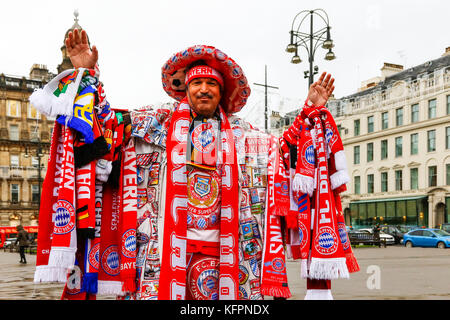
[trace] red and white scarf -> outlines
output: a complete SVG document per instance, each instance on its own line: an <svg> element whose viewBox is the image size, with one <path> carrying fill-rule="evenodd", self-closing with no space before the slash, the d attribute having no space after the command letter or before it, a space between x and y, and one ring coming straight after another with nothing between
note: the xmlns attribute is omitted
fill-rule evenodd
<svg viewBox="0 0 450 320"><path fill-rule="evenodd" d="M317 169L316 178L316 190L314 196L314 208L313 231L311 247L311 260L308 272L308 276L313 279L327 279L348 278L349 276L338 228L334 195L331 187L328 167L327 146L325 132L326 125L322 123L321 114L316 108L304 108L303 112L307 113L308 117L313 120L316 137L316 165Z"/></svg>
<svg viewBox="0 0 450 320"><path fill-rule="evenodd" d="M34 282L46 282L53 281L50 270L52 267L48 266L48 262L51 246L51 241L53 230L53 220L52 218L55 213L53 204L57 202L59 192L59 187L62 177L62 170L64 151L64 136L62 133L62 126L55 121L50 148L50 153L46 176L43 183L41 198L47 201L40 201L39 220L39 225L38 242L36 260L36 269L34 277Z"/></svg>
<svg viewBox="0 0 450 320"><path fill-rule="evenodd" d="M261 294L271 296L288 298L292 295L288 286L284 247L281 224L281 216L287 216L289 208L289 190L288 179L280 152L278 142L274 136L270 136L268 167L268 186L267 199L268 209L265 214L263 254L261 268Z"/></svg>
<svg viewBox="0 0 450 320"><path fill-rule="evenodd" d="M53 281L61 282L65 282L67 278L67 271L73 267L75 262L75 255L77 248L76 225L76 216L75 177L75 171L73 147L73 137L72 128L64 127L64 152L62 168L62 179L59 188L58 198L56 205L55 213L53 218L54 224L51 248L48 265L55 268L50 271Z"/></svg>
<svg viewBox="0 0 450 320"><path fill-rule="evenodd" d="M167 158L167 184L162 257L158 300L184 300L186 296L186 279L187 217L187 173L186 166L187 136L190 125L190 107L185 98L175 110L171 120L166 146ZM221 129L221 154L221 170L222 174L221 185L222 193L220 231L220 265L219 288L219 300L236 300L239 295L239 274L238 239L239 201L238 168L233 134L227 117L220 107Z"/></svg>
<svg viewBox="0 0 450 320"><path fill-rule="evenodd" d="M137 216L137 182L136 155L134 141L130 138L123 151L122 166L122 208L120 222L120 233L121 237L120 248L120 275L123 285L122 289L123 293L134 293L136 290L136 238Z"/></svg>

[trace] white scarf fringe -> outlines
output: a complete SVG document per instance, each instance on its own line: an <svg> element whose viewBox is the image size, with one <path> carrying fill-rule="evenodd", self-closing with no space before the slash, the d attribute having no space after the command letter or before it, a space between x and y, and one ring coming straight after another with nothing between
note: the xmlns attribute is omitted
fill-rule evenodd
<svg viewBox="0 0 450 320"><path fill-rule="evenodd" d="M343 258L330 258L332 259L324 258L315 258L311 258L311 262L309 270L309 277L313 279L328 279L349 278L349 274L347 266L345 257Z"/></svg>
<svg viewBox="0 0 450 320"><path fill-rule="evenodd" d="M122 295L122 289L123 283L120 281L116 281L98 280L98 290L97 294L100 295Z"/></svg>

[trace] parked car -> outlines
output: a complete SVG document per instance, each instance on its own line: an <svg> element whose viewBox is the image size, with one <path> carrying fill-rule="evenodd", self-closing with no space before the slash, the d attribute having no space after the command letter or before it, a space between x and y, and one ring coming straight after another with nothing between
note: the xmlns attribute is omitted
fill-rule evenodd
<svg viewBox="0 0 450 320"><path fill-rule="evenodd" d="M4 243L3 248L9 248L14 246L17 239L18 238L7 238Z"/></svg>
<svg viewBox="0 0 450 320"><path fill-rule="evenodd" d="M434 247L443 248L450 247L450 233L440 229L425 228L427 229L419 229L411 231L404 235L403 242L406 247L420 246L421 247Z"/></svg>
<svg viewBox="0 0 450 320"><path fill-rule="evenodd" d="M394 237L395 241L396 244L400 244L402 239L403 239L404 232L403 232L398 228L396 226L390 225L382 225L381 227L381 231Z"/></svg>
<svg viewBox="0 0 450 320"><path fill-rule="evenodd" d="M443 223L442 225L441 223L440 229L450 233L450 223Z"/></svg>
<svg viewBox="0 0 450 320"><path fill-rule="evenodd" d="M383 232L380 232L380 240L385 241L386 243L386 245L391 245L395 244L395 238L391 235L387 234ZM369 233L373 234L373 229L371 228L362 228L364 229L360 229L357 231Z"/></svg>
<svg viewBox="0 0 450 320"><path fill-rule="evenodd" d="M408 232L413 230L420 229L420 227L418 226L409 226L411 225L405 226L404 225L402 226L398 225L397 227L399 230L405 234Z"/></svg>

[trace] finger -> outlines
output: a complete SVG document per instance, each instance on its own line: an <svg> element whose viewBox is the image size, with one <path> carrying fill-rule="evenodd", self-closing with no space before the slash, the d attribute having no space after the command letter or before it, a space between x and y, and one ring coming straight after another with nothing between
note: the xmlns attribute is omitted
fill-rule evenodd
<svg viewBox="0 0 450 320"><path fill-rule="evenodd" d="M328 96L332 96L331 95L333 92L335 88L335 86L332 86L328 91L327 89Z"/></svg>
<svg viewBox="0 0 450 320"><path fill-rule="evenodd" d="M75 45L78 44L82 43L81 42L81 37L80 37L78 29L75 29L74 32L74 41Z"/></svg>
<svg viewBox="0 0 450 320"><path fill-rule="evenodd" d="M92 48L92 54L96 62L98 59L98 51L95 45L93 45Z"/></svg>
<svg viewBox="0 0 450 320"><path fill-rule="evenodd" d="M319 84L321 84L326 74L326 72L323 72L319 78L317 82Z"/></svg>
<svg viewBox="0 0 450 320"><path fill-rule="evenodd" d="M322 86L326 88L330 80L331 76L331 74L327 74L325 78L321 84Z"/></svg>
<svg viewBox="0 0 450 320"><path fill-rule="evenodd" d="M88 44L87 38L87 34L85 30L82 30L81 33L81 43L84 44Z"/></svg>
<svg viewBox="0 0 450 320"><path fill-rule="evenodd" d="M331 82L330 80L326 87L327 91L332 85L333 87L334 81L336 79L333 78L331 78Z"/></svg>

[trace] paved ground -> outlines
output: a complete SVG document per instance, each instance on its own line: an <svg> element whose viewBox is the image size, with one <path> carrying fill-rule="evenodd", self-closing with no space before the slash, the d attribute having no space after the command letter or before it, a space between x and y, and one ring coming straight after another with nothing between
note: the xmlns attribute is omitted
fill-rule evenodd
<svg viewBox="0 0 450 320"><path fill-rule="evenodd" d="M393 246L386 248L356 248L354 251L362 271L351 275L349 279L336 280L332 282L333 299L340 300L415 299L419 300L436 299L450 299L450 249L420 248L407 248L399 246ZM36 255L27 255L28 265L19 264L19 253L0 252L0 300L59 300L63 289L63 284L34 284L33 280ZM306 281L300 278L300 267L298 262L288 261L288 278L293 296L291 299L303 300L306 290ZM99 296L98 300L108 300L112 298Z"/></svg>

